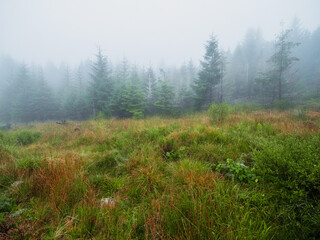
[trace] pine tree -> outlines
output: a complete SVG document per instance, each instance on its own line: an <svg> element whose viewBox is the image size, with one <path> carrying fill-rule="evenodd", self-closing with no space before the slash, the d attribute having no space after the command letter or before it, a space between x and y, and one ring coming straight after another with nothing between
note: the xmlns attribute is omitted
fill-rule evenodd
<svg viewBox="0 0 320 240"><path fill-rule="evenodd" d="M86 91L86 86L84 82L83 70L83 66L81 63L75 74L75 84L76 100L75 105L77 110L76 117L77 120L84 120L89 118L90 116L90 104L88 100L89 98Z"/></svg>
<svg viewBox="0 0 320 240"><path fill-rule="evenodd" d="M187 67L187 76L186 85L187 89L190 89L191 85L195 78L197 73L197 70L192 60L189 60Z"/></svg>
<svg viewBox="0 0 320 240"><path fill-rule="evenodd" d="M34 115L34 120L41 121L51 120L56 119L56 118L58 114L58 105L56 100L54 97L52 90L48 85L44 78L43 73L41 67L38 72L34 74L34 91L32 96L29 96L32 98L33 102L33 107L32 111Z"/></svg>
<svg viewBox="0 0 320 240"><path fill-rule="evenodd" d="M165 80L161 80L155 91L155 98L154 105L156 112L162 115L166 115L175 113L174 112L174 100L175 94L172 86Z"/></svg>
<svg viewBox="0 0 320 240"><path fill-rule="evenodd" d="M222 61L221 54L218 48L218 42L214 36L212 35L207 43L205 47L206 51L203 61L201 61L201 69L199 73L199 78L194 81L193 89L195 93L195 106L197 110L205 108L212 102L217 99L218 96L215 96L216 88L217 84L221 82L223 74L222 73Z"/></svg>
<svg viewBox="0 0 320 240"><path fill-rule="evenodd" d="M127 84L121 94L119 103L120 117L125 118L130 118L132 117L138 119L142 118L144 116L145 102L145 98L143 93L141 89L137 85L132 82L128 84Z"/></svg>
<svg viewBox="0 0 320 240"><path fill-rule="evenodd" d="M74 119L75 105L74 107L75 98L75 94L72 83L71 71L69 66L67 65L64 70L63 82L63 86L61 87L60 94L60 111L62 119Z"/></svg>
<svg viewBox="0 0 320 240"><path fill-rule="evenodd" d="M14 86L13 111L13 118L15 122L29 122L34 120L34 115L32 111L32 109L33 99L29 96L33 96L34 84L31 79L26 66L24 65L23 65L20 70L16 79Z"/></svg>
<svg viewBox="0 0 320 240"><path fill-rule="evenodd" d="M245 97L248 101L252 101L255 96L254 80L256 77L258 72L259 66L261 62L263 54L262 49L263 49L262 44L262 37L260 32L261 31L252 29L247 31L242 48L243 55L244 59L244 69L245 82L244 86L246 87L246 92Z"/></svg>
<svg viewBox="0 0 320 240"><path fill-rule="evenodd" d="M155 109L154 108L155 95L156 85L156 78L153 70L152 67L149 67L145 75L144 80L144 92L146 99L146 108L147 114L151 115L154 114Z"/></svg>
<svg viewBox="0 0 320 240"><path fill-rule="evenodd" d="M9 77L5 80L8 80L3 85L0 92L0 121L4 122L4 123L8 124L12 123L13 119L13 106L15 94L14 93L14 79L13 77Z"/></svg>
<svg viewBox="0 0 320 240"><path fill-rule="evenodd" d="M130 74L130 67L129 63L125 57L122 60L121 64L118 67L117 76L117 80L122 83L125 84L128 82Z"/></svg>
<svg viewBox="0 0 320 240"><path fill-rule="evenodd" d="M193 102L194 96L192 90L188 89L186 85L182 85L180 89L179 88L177 103L178 107L180 112L190 111L193 107L194 103Z"/></svg>
<svg viewBox="0 0 320 240"><path fill-rule="evenodd" d="M311 54L312 54L310 58L311 59L310 66L311 64L310 84L312 91L313 92L314 92L316 97L320 97L320 49L319 45L320 39L320 27L318 27L313 33L310 40L310 50Z"/></svg>
<svg viewBox="0 0 320 240"><path fill-rule="evenodd" d="M106 116L111 116L111 109L113 89L113 84L111 76L111 67L106 57L102 55L102 52L100 48L98 48L98 52L96 55L96 61L93 63L91 76L92 80L90 84L89 92L94 116L100 112Z"/></svg>
<svg viewBox="0 0 320 240"><path fill-rule="evenodd" d="M299 60L299 59L291 55L292 50L294 47L299 45L299 43L295 43L288 40L291 30L289 29L287 30L283 30L277 37L275 44L275 52L268 61L270 65L270 70L267 72L265 80L269 81L269 85L273 103L276 99L280 101L286 98L285 94L289 94L288 89L294 87L294 83L290 80L293 78L286 75L288 73L291 67L294 62ZM292 91L289 93L292 94Z"/></svg>

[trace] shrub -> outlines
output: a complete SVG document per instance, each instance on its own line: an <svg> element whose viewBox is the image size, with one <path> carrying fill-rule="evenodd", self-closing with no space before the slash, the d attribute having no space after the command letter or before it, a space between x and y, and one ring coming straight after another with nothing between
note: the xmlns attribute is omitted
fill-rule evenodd
<svg viewBox="0 0 320 240"><path fill-rule="evenodd" d="M213 123L217 122L221 122L225 120L226 120L227 116L231 113L231 106L226 103L217 104L213 103L210 107L208 111L210 117Z"/></svg>
<svg viewBox="0 0 320 240"><path fill-rule="evenodd" d="M281 137L266 141L261 145L261 149L253 151L253 157L258 172L262 176L263 180L275 186L280 192L285 199L295 200L300 198L309 197L315 198L320 196L320 145L320 135L317 134L308 139L304 139L300 137L293 136Z"/></svg>
<svg viewBox="0 0 320 240"><path fill-rule="evenodd" d="M185 146L181 146L177 151L172 151L166 152L166 158L170 160L176 160L181 158L185 155L186 151L186 147Z"/></svg>
<svg viewBox="0 0 320 240"><path fill-rule="evenodd" d="M280 208L284 209L285 213L283 216L288 224L288 228L291 232L296 234L295 238L316 239L320 233L319 227L320 223L320 206L319 202L320 192L320 135L318 133L310 137L305 138L294 136L290 136L274 138L261 143L261 149L253 152L253 157L258 174L261 176L261 180L274 188L274 197L278 202Z"/></svg>
<svg viewBox="0 0 320 240"><path fill-rule="evenodd" d="M225 175L229 177L230 177L234 180L244 181L249 182L254 182L252 181L258 182L258 178L255 174L253 169L251 169L243 163L239 161L237 162L231 159L227 159L225 164L219 164L214 168L219 172L227 174Z"/></svg>

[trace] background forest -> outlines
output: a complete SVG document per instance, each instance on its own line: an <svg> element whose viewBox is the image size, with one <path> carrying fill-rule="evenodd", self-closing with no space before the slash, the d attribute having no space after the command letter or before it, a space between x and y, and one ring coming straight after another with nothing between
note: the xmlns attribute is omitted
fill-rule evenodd
<svg viewBox="0 0 320 240"><path fill-rule="evenodd" d="M206 110L211 102L244 103L269 108L273 107L284 109L307 103L311 106L318 104L320 95L320 26L315 31L310 32L302 28L299 21L296 17L288 29L283 29L272 42L263 40L260 30L256 29L248 30L244 38L232 52L219 49L219 37L212 35L205 45L205 54L200 64L191 60L185 62L178 66L168 66L164 63L160 66L141 66L129 62L124 56L121 62L114 63L107 56L103 49L98 47L95 56L90 60L85 60L75 67L63 64L58 67L53 64L49 63L43 67L35 64L27 65L17 61L8 56L0 56L0 121L2 125L7 124L66 119L75 120L83 120L100 117L133 118L139 119L150 115L165 115L176 116L193 111Z"/></svg>

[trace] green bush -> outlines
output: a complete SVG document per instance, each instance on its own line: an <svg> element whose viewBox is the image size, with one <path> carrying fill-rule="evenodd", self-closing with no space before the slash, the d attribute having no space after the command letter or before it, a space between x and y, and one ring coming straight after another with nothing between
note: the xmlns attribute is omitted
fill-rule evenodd
<svg viewBox="0 0 320 240"><path fill-rule="evenodd" d="M320 134L316 134L311 137L306 139L301 137L293 136L280 137L267 140L261 144L260 150L255 150L252 156L254 160L258 174L262 176L263 180L275 186L279 191L282 197L291 201L294 201L301 198L320 198Z"/></svg>
<svg viewBox="0 0 320 240"><path fill-rule="evenodd" d="M182 158L184 155L185 157L186 152L186 148L185 146L181 146L177 151L172 151L166 152L166 158L169 160L176 160Z"/></svg>
<svg viewBox="0 0 320 240"><path fill-rule="evenodd" d="M224 103L218 104L215 103L211 104L209 109L208 112L209 116L213 123L225 121L227 117L232 111L232 107L226 103Z"/></svg>
<svg viewBox="0 0 320 240"><path fill-rule="evenodd" d="M231 159L227 159L225 164L221 164L221 163L216 166L215 169L219 172L226 174L226 176L230 177L234 180L236 180L248 182L258 182L258 178L254 172L254 169L251 169L243 163L239 161L238 162Z"/></svg>

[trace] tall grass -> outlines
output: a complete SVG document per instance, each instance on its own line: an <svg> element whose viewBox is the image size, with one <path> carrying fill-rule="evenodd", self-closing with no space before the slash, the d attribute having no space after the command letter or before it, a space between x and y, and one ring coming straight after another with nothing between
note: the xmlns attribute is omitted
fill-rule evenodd
<svg viewBox="0 0 320 240"><path fill-rule="evenodd" d="M226 105L212 107L208 115L200 114L175 119L154 117L144 120L109 120L99 119L81 123L71 122L66 126L58 126L52 123L38 124L26 131L35 138L25 137L25 130L9 131L0 135L0 200L0 239L317 239L319 235L319 157L319 112L305 111L306 119L289 112L261 111L260 107L244 106L231 107ZM103 205L99 202L103 198L112 199L112 204ZM25 144L14 140L21 131ZM19 180L21 184L12 184ZM76 127L81 130L75 132Z"/></svg>

